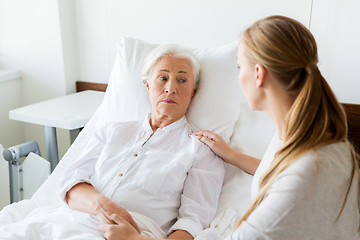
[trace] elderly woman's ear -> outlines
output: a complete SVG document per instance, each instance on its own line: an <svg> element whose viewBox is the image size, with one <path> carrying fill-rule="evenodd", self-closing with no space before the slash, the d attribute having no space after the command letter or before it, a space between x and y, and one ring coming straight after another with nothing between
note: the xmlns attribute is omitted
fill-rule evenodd
<svg viewBox="0 0 360 240"><path fill-rule="evenodd" d="M197 90L197 88L194 88L192 95L192 99L196 94Z"/></svg>

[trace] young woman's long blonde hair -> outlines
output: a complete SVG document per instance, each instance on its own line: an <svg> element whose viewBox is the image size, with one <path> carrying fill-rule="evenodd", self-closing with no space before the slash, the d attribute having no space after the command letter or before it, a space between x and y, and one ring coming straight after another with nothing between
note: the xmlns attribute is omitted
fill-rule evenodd
<svg viewBox="0 0 360 240"><path fill-rule="evenodd" d="M344 110L317 67L318 58L316 41L308 29L299 22L293 19L282 16L271 16L256 22L243 33L242 42L247 60L253 64L260 64L271 73L294 98L295 100L287 116L283 146L277 152L274 159L260 180L259 191L256 197L237 224L236 229L256 209L266 196L267 192L278 175L301 156L309 151L314 150L322 146L341 141L347 141L347 120ZM356 158L353 151L352 170L351 179L342 206L339 210L339 217L344 207L353 181L358 170ZM317 169L320 163L317 162Z"/></svg>

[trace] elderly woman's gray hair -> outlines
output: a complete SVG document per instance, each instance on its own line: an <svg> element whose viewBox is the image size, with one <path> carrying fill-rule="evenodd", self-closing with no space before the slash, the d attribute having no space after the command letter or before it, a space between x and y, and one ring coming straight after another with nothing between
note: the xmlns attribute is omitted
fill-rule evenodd
<svg viewBox="0 0 360 240"><path fill-rule="evenodd" d="M152 73L152 71L157 62L163 57L168 55L172 55L172 54L177 57L187 59L191 64L194 70L194 86L195 90L198 87L199 83L200 65L199 63L192 53L185 49L180 47L180 46L172 44L169 44L165 45L161 45L156 48L146 57L142 71L142 80L145 82L149 79Z"/></svg>

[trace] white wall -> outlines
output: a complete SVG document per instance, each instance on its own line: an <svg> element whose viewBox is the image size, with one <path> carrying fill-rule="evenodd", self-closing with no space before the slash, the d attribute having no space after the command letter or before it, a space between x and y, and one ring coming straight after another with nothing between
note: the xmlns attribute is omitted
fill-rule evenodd
<svg viewBox="0 0 360 240"><path fill-rule="evenodd" d="M65 81L66 93L73 93L76 91L75 87L75 83L79 78L79 63L78 54L77 37L77 33L75 13L75 5L76 1L72 0L58 0L59 8L59 14L61 37L62 49L64 69Z"/></svg>
<svg viewBox="0 0 360 240"><path fill-rule="evenodd" d="M1 111L0 118L0 143L7 147L9 147L24 142L25 139L24 134L24 126L22 123L14 121L10 121L7 113L12 109L20 107L22 103L22 99L21 78L13 79L6 81L0 81L0 113ZM2 152L0 152L0 155L2 155Z"/></svg>
<svg viewBox="0 0 360 240"><path fill-rule="evenodd" d="M79 78L84 81L97 82L102 82L106 83L108 80L110 69L113 59L109 58L110 49L109 51L108 24L108 15L106 5L107 0L77 0L75 8L76 20L77 40L79 63ZM132 1L126 1L127 4Z"/></svg>
<svg viewBox="0 0 360 240"><path fill-rule="evenodd" d="M1 89L4 93L1 98L10 98L13 92L21 91L21 97L17 95L17 99L22 98L21 105L26 105L66 94L66 81L65 74L61 33L59 15L59 9L58 0L31 0L27 1L19 0L0 0L0 36L1 40L0 49L0 68L20 70L22 74L22 80L16 91L13 90L11 86L1 85ZM46 156L44 144L44 129L40 126L29 124L24 124L23 139L19 138L20 142L14 144L22 143L23 141L38 140L42 153ZM63 154L69 146L69 134L59 131L60 145L60 152ZM8 141L9 133L0 135L0 142L6 147L10 147L14 143ZM13 103L8 102L6 108L0 108L1 115L8 116L8 110L14 107ZM16 131L15 127L6 130L2 120L0 127L1 131Z"/></svg>
<svg viewBox="0 0 360 240"><path fill-rule="evenodd" d="M78 41L80 79L93 82L107 82L114 58L116 43L120 36L130 36L157 43L176 43L191 47L211 47L234 40L243 29L259 18L272 14L280 14L289 16L301 21L311 30L317 39L319 51L319 67L341 102L360 103L360 76L353 71L359 66L360 43L360 1L356 0L291 0L274 0L270 1L262 0L231 0L219 1L199 0L195 1L189 0L178 1L170 0L155 0L151 1L143 0L124 1L112 0L76 0L76 14Z"/></svg>
<svg viewBox="0 0 360 240"><path fill-rule="evenodd" d="M297 19L308 26L310 17L311 0L274 0L270 1L262 0L227 0L223 1L213 0L184 0L180 1L168 0L155 0L151 1L143 0L124 1L112 0L78 0L76 6L76 14L78 38L80 73L80 79L95 82L107 82L114 58L116 43L120 36L130 36L156 43L176 43L191 47L208 47L215 46L235 40L243 29L259 18L272 14L280 14L289 16Z"/></svg>
<svg viewBox="0 0 360 240"><path fill-rule="evenodd" d="M0 64L2 68L18 69L22 71L24 92L23 93L25 103L31 103L65 94L64 74L63 69L61 41L57 0L34 0L30 1L16 0L10 1L1 1L2 14L1 23L2 28L1 35L2 41L1 60Z"/></svg>
<svg viewBox="0 0 360 240"><path fill-rule="evenodd" d="M312 0L314 1L310 28L318 42L319 58L319 66L324 76L328 81L340 101L350 103L355 103L360 104L360 75L358 72L360 64L360 0Z"/></svg>
<svg viewBox="0 0 360 240"><path fill-rule="evenodd" d="M0 194L1 192L0 199L0 210L5 206L9 204L10 202L9 180L8 173L8 166L7 162L3 158L2 154L0 154ZM3 150L3 147L0 143L0 152L4 151Z"/></svg>

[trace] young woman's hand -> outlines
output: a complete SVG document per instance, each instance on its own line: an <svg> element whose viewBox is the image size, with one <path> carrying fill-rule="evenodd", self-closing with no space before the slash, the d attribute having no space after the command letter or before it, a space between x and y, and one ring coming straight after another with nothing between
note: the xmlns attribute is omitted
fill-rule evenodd
<svg viewBox="0 0 360 240"><path fill-rule="evenodd" d="M212 151L223 159L225 162L230 163L229 160L231 159L231 155L233 151L233 149L225 142L221 136L210 131L206 130L203 130L199 131L193 131L192 134L193 135L197 136L199 140L209 146Z"/></svg>
<svg viewBox="0 0 360 240"><path fill-rule="evenodd" d="M108 240L138 240L142 237L141 236L137 230L131 225L130 225L128 221L116 214L104 213L106 218L113 223L103 223L98 226L98 230L103 233L103 236Z"/></svg>
<svg viewBox="0 0 360 240"><path fill-rule="evenodd" d="M255 172L260 163L260 159L249 156L237 151L233 149L223 140L221 136L210 131L203 130L201 131L193 131L192 134L198 137L200 141L208 145L212 151L224 160L225 162L233 165L252 175L254 175Z"/></svg>

